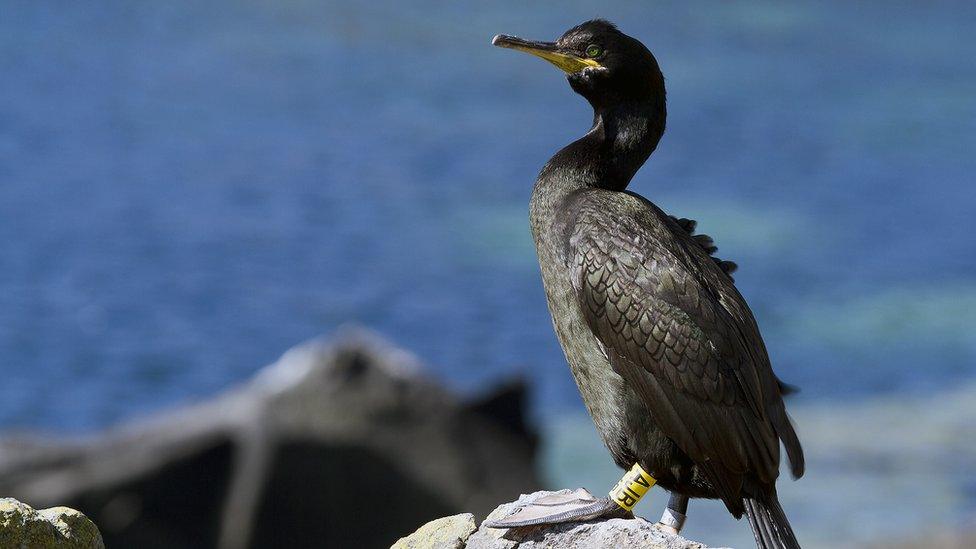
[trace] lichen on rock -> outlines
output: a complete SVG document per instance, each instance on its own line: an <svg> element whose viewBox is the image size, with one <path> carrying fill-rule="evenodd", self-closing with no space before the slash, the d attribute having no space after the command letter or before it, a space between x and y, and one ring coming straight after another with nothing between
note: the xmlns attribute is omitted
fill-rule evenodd
<svg viewBox="0 0 976 549"><path fill-rule="evenodd" d="M104 549L103 540L95 524L79 511L66 507L54 507L37 511L30 506L12 498L1 498L0 503L0 547L12 549Z"/></svg>

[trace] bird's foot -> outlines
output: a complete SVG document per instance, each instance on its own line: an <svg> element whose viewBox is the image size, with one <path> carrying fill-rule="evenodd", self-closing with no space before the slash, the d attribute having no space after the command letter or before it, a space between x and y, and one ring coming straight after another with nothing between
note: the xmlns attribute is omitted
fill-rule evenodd
<svg viewBox="0 0 976 549"><path fill-rule="evenodd" d="M581 522L601 518L625 518L633 515L608 497L596 498L583 487L569 492L550 494L517 509L507 516L499 519L485 521L484 525L491 528L508 528L571 522Z"/></svg>
<svg viewBox="0 0 976 549"><path fill-rule="evenodd" d="M519 508L504 518L484 521L484 525L493 528L506 528L585 521L601 518L632 518L632 509L655 483L655 479L642 468L640 464L635 463L610 492L609 496L597 499L585 489L581 488L575 490L551 494L535 500Z"/></svg>

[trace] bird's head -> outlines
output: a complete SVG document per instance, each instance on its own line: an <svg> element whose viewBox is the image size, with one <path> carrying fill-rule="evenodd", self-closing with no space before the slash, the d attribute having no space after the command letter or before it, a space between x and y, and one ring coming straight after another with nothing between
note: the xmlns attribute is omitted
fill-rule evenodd
<svg viewBox="0 0 976 549"><path fill-rule="evenodd" d="M664 93L664 80L656 60L649 50L639 41L621 32L611 23L604 20L596 19L581 24L567 31L554 42L537 42L506 35L496 35L492 41L492 45L526 52L546 60L565 72L574 91L585 97L596 108L607 108L619 103L660 99L663 103Z"/></svg>

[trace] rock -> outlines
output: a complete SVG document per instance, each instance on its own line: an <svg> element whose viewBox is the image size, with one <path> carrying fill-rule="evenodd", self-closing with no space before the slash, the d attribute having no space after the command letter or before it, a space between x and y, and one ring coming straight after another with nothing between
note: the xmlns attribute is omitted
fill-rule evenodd
<svg viewBox="0 0 976 549"><path fill-rule="evenodd" d="M464 547L468 537L478 528L473 514L467 513L437 519L427 523L412 534L397 541L390 549L460 549Z"/></svg>
<svg viewBox="0 0 976 549"><path fill-rule="evenodd" d="M13 498L1 498L0 503L0 547L14 549L104 549L104 544L97 527L83 513L67 507L55 507L39 511Z"/></svg>
<svg viewBox="0 0 976 549"><path fill-rule="evenodd" d="M249 547L387 547L393 539L434 518L464 511L487 513L497 500L514 498L523 486L540 486L535 471L536 436L524 423L525 386L514 384L474 401L463 401L426 377L415 358L367 333L351 332L332 343L317 340L291 350L249 382L207 402L126 425L88 439L68 441L39 438L10 437L0 440L0 493L44 505L67 504L84 512L99 525L108 547L241 549Z"/></svg>
<svg viewBox="0 0 976 549"><path fill-rule="evenodd" d="M600 549L615 547L638 547L646 549L705 549L705 545L661 530L643 518L638 517L631 519L616 519L508 529L498 529L482 526L468 536L465 544L446 546L469 549L556 549L585 548ZM541 491L523 495L515 501L501 505L487 516L491 519L500 518L509 514L516 508L554 492ZM440 521L435 521L423 527L414 534L401 540L392 549L403 547L419 548L440 547L436 545L423 545L418 541L425 538L414 538L428 527ZM417 539L417 545L400 546L401 541ZM448 517L440 520L449 520L457 517Z"/></svg>

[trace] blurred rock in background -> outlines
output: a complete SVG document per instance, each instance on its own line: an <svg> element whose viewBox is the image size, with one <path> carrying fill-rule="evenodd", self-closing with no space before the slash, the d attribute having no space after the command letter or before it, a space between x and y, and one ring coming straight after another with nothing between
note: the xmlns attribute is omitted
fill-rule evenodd
<svg viewBox="0 0 976 549"><path fill-rule="evenodd" d="M426 377L412 355L392 347L367 332L347 332L333 343L315 341L296 347L244 385L207 402L123 426L91 438L66 441L33 436L10 436L0 441L0 494L17 498L34 506L67 505L81 510L99 526L108 547L170 548L325 547L343 546L386 547L404 533L436 517L464 511L485 515L498 503L540 487L535 465L537 436L524 422L525 386L516 381L474 401L463 401Z"/></svg>

